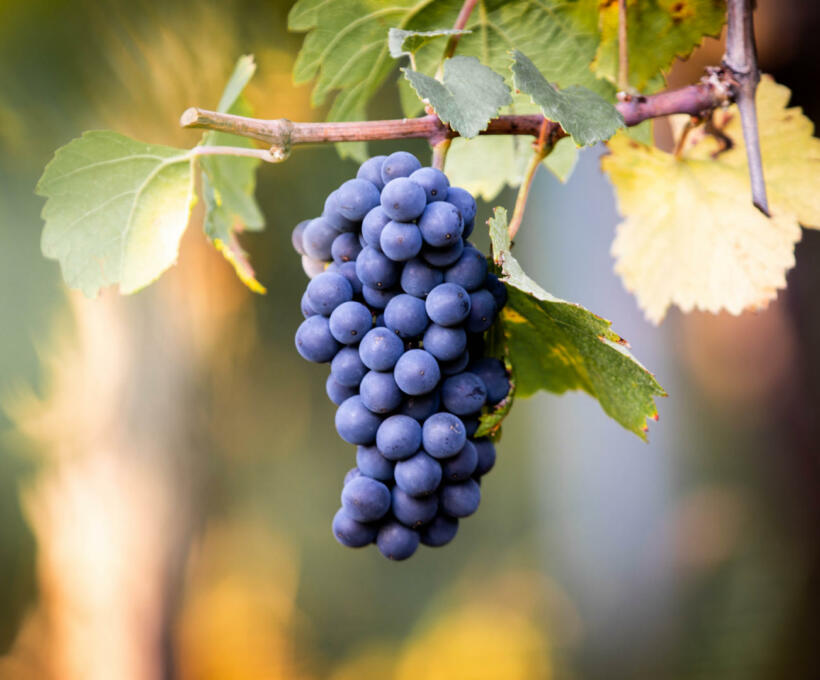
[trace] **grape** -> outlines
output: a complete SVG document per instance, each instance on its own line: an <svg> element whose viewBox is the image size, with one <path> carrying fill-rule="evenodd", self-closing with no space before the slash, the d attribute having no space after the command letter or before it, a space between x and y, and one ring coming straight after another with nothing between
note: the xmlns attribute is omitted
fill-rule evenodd
<svg viewBox="0 0 820 680"><path fill-rule="evenodd" d="M307 295L307 291L305 291L301 299L301 310L304 318L306 319L310 317L319 314L311 305Z"/></svg>
<svg viewBox="0 0 820 680"><path fill-rule="evenodd" d="M423 337L424 349L429 352L440 361L451 361L458 358L466 349L467 339L466 333L462 327L446 327L433 323L426 330Z"/></svg>
<svg viewBox="0 0 820 680"><path fill-rule="evenodd" d="M418 528L432 520L435 516L438 509L438 499L435 495L418 498L411 496L397 486L392 489L392 501L391 508L394 515L401 523L410 528Z"/></svg>
<svg viewBox="0 0 820 680"><path fill-rule="evenodd" d="M331 314L329 320L330 330L335 339L344 344L354 344L359 342L372 327L372 314L366 306L358 302L348 301L337 306Z"/></svg>
<svg viewBox="0 0 820 680"><path fill-rule="evenodd" d="M442 283L435 287L427 297L425 303L427 314L432 321L443 326L454 326L459 324L467 318L471 309L471 297L463 287L453 283Z"/></svg>
<svg viewBox="0 0 820 680"><path fill-rule="evenodd" d="M351 285L354 297L362 294L362 283L356 275L355 266L355 262L351 261L349 262L345 262L338 266L338 273L344 276Z"/></svg>
<svg viewBox="0 0 820 680"><path fill-rule="evenodd" d="M420 185L425 191L427 203L445 200L449 186L449 181L444 173L434 168L428 167L422 167L412 173L409 177L412 181Z"/></svg>
<svg viewBox="0 0 820 680"><path fill-rule="evenodd" d="M303 255L301 259L302 267L307 276L312 279L324 271L326 264L324 261L314 259L307 255Z"/></svg>
<svg viewBox="0 0 820 680"><path fill-rule="evenodd" d="M439 382L440 376L440 369L435 359L430 353L420 349L411 349L403 354L397 362L394 371L396 381L401 390L409 395L416 395L425 394L433 390Z"/></svg>
<svg viewBox="0 0 820 680"><path fill-rule="evenodd" d="M328 377L326 383L326 393L331 401L338 406L344 401L357 393L356 387L351 387L343 385L336 380L335 376L331 373Z"/></svg>
<svg viewBox="0 0 820 680"><path fill-rule="evenodd" d="M330 361L339 350L340 346L330 332L328 319L320 315L316 315L304 320L297 330L295 337L295 343L297 350L302 357L309 361L320 363Z"/></svg>
<svg viewBox="0 0 820 680"><path fill-rule="evenodd" d="M356 222L343 217L339 209L338 198L338 190L334 190L327 198L325 202L322 217L334 227L339 232L347 232L356 231L358 226Z"/></svg>
<svg viewBox="0 0 820 680"><path fill-rule="evenodd" d="M337 191L338 212L345 218L351 221L360 222L371 209L379 204L380 196L378 188L372 183L366 180L357 178L344 182Z"/></svg>
<svg viewBox="0 0 820 680"><path fill-rule="evenodd" d="M484 475L493 468L496 460L496 452L494 444L487 438L481 438L474 441L474 446L477 452L477 466L474 474L479 477Z"/></svg>
<svg viewBox="0 0 820 680"><path fill-rule="evenodd" d="M371 444L375 441L376 433L381 423L381 418L372 412L363 404L359 395L355 395L350 397L341 404L336 411L335 420L336 429L342 439L352 444L367 445Z"/></svg>
<svg viewBox="0 0 820 680"><path fill-rule="evenodd" d="M411 457L396 463L394 475L397 486L410 496L418 497L432 494L438 488L442 478L442 467L438 461L423 451L420 451Z"/></svg>
<svg viewBox="0 0 820 680"><path fill-rule="evenodd" d="M463 189L458 187L449 187L447 194L446 201L456 206L462 217L464 223L471 222L474 220L476 213L476 205L475 201L470 193Z"/></svg>
<svg viewBox="0 0 820 680"><path fill-rule="evenodd" d="M392 500L389 489L381 482L366 476L360 476L352 480L344 486L341 496L342 506L346 514L351 518L359 522L370 522L378 520L388 512Z"/></svg>
<svg viewBox="0 0 820 680"><path fill-rule="evenodd" d="M450 413L442 412L431 415L424 423L422 429L422 442L424 450L435 458L446 458L458 454L464 446L466 439L466 433L462 421L456 416Z"/></svg>
<svg viewBox="0 0 820 680"><path fill-rule="evenodd" d="M386 328L380 327L368 331L359 345L359 354L362 361L369 369L380 371L388 371L393 369L397 361L404 351L404 345L397 335Z"/></svg>
<svg viewBox="0 0 820 680"><path fill-rule="evenodd" d="M474 479L469 479L465 481L451 484L444 484L440 493L440 505L442 512L452 517L461 518L466 517L474 513L478 508L480 501L480 488ZM353 480L352 484L358 480Z"/></svg>
<svg viewBox="0 0 820 680"><path fill-rule="evenodd" d="M367 372L367 369L363 363L356 348L346 347L339 350L331 363L331 374L340 385L357 389L362 379Z"/></svg>
<svg viewBox="0 0 820 680"><path fill-rule="evenodd" d="M343 481L343 486L349 483L353 479L362 475L362 474L358 467L352 467L346 474Z"/></svg>
<svg viewBox="0 0 820 680"><path fill-rule="evenodd" d="M383 310L389 302L399 293L394 290L385 290L365 285L362 288L362 295L366 303L375 310Z"/></svg>
<svg viewBox="0 0 820 680"><path fill-rule="evenodd" d="M362 249L360 244L358 235L354 232L346 232L338 235L334 240L331 247L331 255L335 263L339 265L350 261L354 261Z"/></svg>
<svg viewBox="0 0 820 680"><path fill-rule="evenodd" d="M503 308L506 304L508 296L507 290L505 284L502 283L495 274L489 273L486 278L484 286L491 292L499 310Z"/></svg>
<svg viewBox="0 0 820 680"><path fill-rule="evenodd" d="M420 529L420 539L421 543L429 547L442 547L451 541L455 536L458 530L459 522L457 518L450 517L443 515L438 515L428 524Z"/></svg>
<svg viewBox="0 0 820 680"><path fill-rule="evenodd" d="M414 155L404 151L398 151L388 156L383 162L381 170L381 176L385 186L393 179L400 177L407 177L422 166Z"/></svg>
<svg viewBox="0 0 820 680"><path fill-rule="evenodd" d="M381 155L372 157L361 164L357 172L357 178L370 181L380 192L384 185L381 174L383 164L388 156Z"/></svg>
<svg viewBox="0 0 820 680"><path fill-rule="evenodd" d="M384 556L392 560L400 561L409 558L416 550L419 544L419 536L417 532L395 521L391 521L382 525L377 534L376 543L379 550Z"/></svg>
<svg viewBox="0 0 820 680"><path fill-rule="evenodd" d="M368 545L374 541L378 531L378 526L371 524L366 524L355 520L350 517L344 508L340 508L337 512L333 519L332 526L333 533L337 540L343 545L347 547L357 548Z"/></svg>
<svg viewBox="0 0 820 680"><path fill-rule="evenodd" d="M471 364L469 368L470 372L478 376L483 382L487 391L487 403L494 405L503 400L509 392L510 385L504 364L498 359L489 357L479 359Z"/></svg>
<svg viewBox="0 0 820 680"><path fill-rule="evenodd" d="M331 249L333 241L340 233L327 219L320 217L312 220L307 224L302 235L302 243L305 254L312 258L319 260L327 261L331 259Z"/></svg>
<svg viewBox="0 0 820 680"><path fill-rule="evenodd" d="M383 456L389 460L402 460L414 454L420 448L422 437L422 428L416 420L405 415L397 414L386 418L380 425L376 434L376 445Z"/></svg>
<svg viewBox="0 0 820 680"><path fill-rule="evenodd" d="M476 448L472 442L467 440L464 446L460 452L451 458L444 459L441 463L443 478L449 481L463 481L468 479L476 470L478 463L478 454ZM360 464L359 467L367 474Z"/></svg>
<svg viewBox="0 0 820 680"><path fill-rule="evenodd" d="M385 308L385 326L402 338L410 338L421 336L429 322L425 309L425 303L420 299L407 294L399 294L390 300Z"/></svg>
<svg viewBox="0 0 820 680"><path fill-rule="evenodd" d="M359 388L361 399L367 408L375 413L384 414L391 412L398 407L402 399L402 394L397 385L392 373L388 372L370 371L362 378Z"/></svg>
<svg viewBox="0 0 820 680"><path fill-rule="evenodd" d="M391 221L383 229L380 236L380 249L389 258L397 262L402 262L413 258L420 252L422 245L422 239L418 227L412 223Z"/></svg>
<svg viewBox="0 0 820 680"><path fill-rule="evenodd" d="M375 446L358 446L356 456L357 467L363 475L384 482L393 482L393 463L384 458Z"/></svg>
<svg viewBox="0 0 820 680"><path fill-rule="evenodd" d="M298 254L302 255L306 254L303 243L303 234L306 227L310 220L303 220L296 225L293 230L291 236L292 244L294 249Z"/></svg>
<svg viewBox="0 0 820 680"><path fill-rule="evenodd" d="M307 287L308 300L313 308L322 315L329 316L334 309L341 304L352 299L353 295L352 287L346 278L337 272L323 272L311 280Z"/></svg>
<svg viewBox="0 0 820 680"><path fill-rule="evenodd" d="M391 220L380 205L373 208L365 217L362 222L362 237L366 244L371 246L378 250L381 250L380 239L382 230Z"/></svg>
<svg viewBox="0 0 820 680"><path fill-rule="evenodd" d="M371 246L366 246L359 254L356 261L356 274L364 285L383 289L394 285L398 280L400 272L398 264Z"/></svg>
<svg viewBox="0 0 820 680"><path fill-rule="evenodd" d="M498 313L498 309L494 298L490 292L485 289L481 289L470 294L470 309L469 316L466 323L466 329L472 333L480 333L489 329Z"/></svg>
<svg viewBox="0 0 820 680"><path fill-rule="evenodd" d="M418 221L418 225L425 243L434 247L447 247L460 240L463 230L463 221L457 208L448 202L438 201L427 205Z"/></svg>
<svg viewBox="0 0 820 680"><path fill-rule="evenodd" d="M440 368L442 375L447 376L455 375L463 372L469 364L470 356L469 350L465 350L458 358L445 362L440 362Z"/></svg>
<svg viewBox="0 0 820 680"><path fill-rule="evenodd" d="M424 189L419 185L406 177L398 177L386 183L381 193L381 205L384 211L392 220L403 222L415 221L424 212L427 201Z"/></svg>
<svg viewBox="0 0 820 680"><path fill-rule="evenodd" d="M438 390L426 394L414 396L409 396L405 397L399 410L399 413L410 416L420 422L426 420L429 416L438 411L440 404L440 396Z"/></svg>
<svg viewBox="0 0 820 680"><path fill-rule="evenodd" d="M486 259L482 253L472 246L466 246L458 260L448 268L444 275L444 280L461 286L468 291L476 290L483 285L487 276L488 265Z"/></svg>
<svg viewBox="0 0 820 680"><path fill-rule="evenodd" d="M336 406L335 425L341 439L357 446L355 467L345 474L341 507L332 520L333 533L341 544L357 548L375 541L381 553L393 560L407 559L421 543L434 548L449 543L458 532L459 518L475 513L480 501L480 480L495 464L495 447L488 438L474 439L485 406L495 406L509 394L510 382L503 362L486 356L484 335L507 301L507 287L489 270L486 257L466 240L475 226L476 203L466 190L452 186L442 171L422 166L411 153L399 152L366 160L353 178L328 195L321 217L299 223L292 232L292 242L311 281L301 299L303 320L296 332L297 351L308 360L331 363L325 387L328 396Z"/></svg>
<svg viewBox="0 0 820 680"><path fill-rule="evenodd" d="M422 248L422 258L431 265L438 267L446 267L456 262L462 254L464 247L463 239L459 239L450 246L443 248L437 248L426 246Z"/></svg>
<svg viewBox="0 0 820 680"><path fill-rule="evenodd" d="M400 281L400 286L404 292L419 298L425 298L429 292L444 280L444 276L441 271L432 267L421 259L415 258L406 262L402 270Z"/></svg>
<svg viewBox="0 0 820 680"><path fill-rule="evenodd" d="M443 404L448 411L457 415L468 415L479 411L485 403L487 398L487 391L485 385L477 375L468 372L464 372L447 378L442 385L441 391Z"/></svg>
<svg viewBox="0 0 820 680"><path fill-rule="evenodd" d="M469 438L473 437L478 429L479 425L479 420L478 416L462 416L461 419L464 424L467 437Z"/></svg>

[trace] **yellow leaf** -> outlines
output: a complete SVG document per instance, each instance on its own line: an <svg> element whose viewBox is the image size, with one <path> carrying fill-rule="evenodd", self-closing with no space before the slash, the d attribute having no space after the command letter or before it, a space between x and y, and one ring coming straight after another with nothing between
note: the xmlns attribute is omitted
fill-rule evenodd
<svg viewBox="0 0 820 680"><path fill-rule="evenodd" d="M771 76L763 75L759 86L756 98L761 152L769 202L784 211L793 212L804 227L820 228L820 139L814 136L814 123L804 115L800 107L786 108L792 92L786 87L775 82ZM715 122L734 142L733 148L718 157L722 164L737 168L745 174L747 166L739 113L733 105L725 111L716 111ZM701 132L688 143L685 155L689 158L709 158L719 148L715 138Z"/></svg>
<svg viewBox="0 0 820 680"><path fill-rule="evenodd" d="M672 303L687 311L697 308L713 312L726 310L734 314L767 305L785 285L785 274L794 264L794 244L801 238L799 223L820 227L820 141L812 136L813 126L798 109L786 109L790 91L764 76L757 96L764 170L773 217L769 219L753 208L739 115L735 106L716 114L717 121L734 142L733 148L713 158L719 142L701 130L691 135L680 158L634 142L621 133L609 143L611 154L601 161L615 187L620 211L626 218L618 227L611 251L616 259L615 269L652 322L659 323Z"/></svg>

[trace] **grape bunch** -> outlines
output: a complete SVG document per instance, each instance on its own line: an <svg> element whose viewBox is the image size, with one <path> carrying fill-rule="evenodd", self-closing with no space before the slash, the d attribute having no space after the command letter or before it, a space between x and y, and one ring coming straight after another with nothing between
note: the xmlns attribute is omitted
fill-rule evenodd
<svg viewBox="0 0 820 680"><path fill-rule="evenodd" d="M484 356L484 335L506 302L506 288L488 268L486 257L466 240L474 228L476 202L466 190L450 186L444 172L422 165L414 155L402 151L369 159L360 166L356 178L345 182L327 197L321 217L298 223L291 238L310 280L300 303L305 319L296 331L295 344L300 355L311 362L331 363L325 391L336 406L335 426L342 439L357 446L356 465L345 476L340 509L331 522L335 538L346 547L361 547L374 542L383 555L396 561L411 557L420 543L436 548L452 541L461 519L474 513L480 502L480 478L494 466L496 454L492 441L475 437L482 408L495 406L508 395L510 384L502 361Z"/></svg>

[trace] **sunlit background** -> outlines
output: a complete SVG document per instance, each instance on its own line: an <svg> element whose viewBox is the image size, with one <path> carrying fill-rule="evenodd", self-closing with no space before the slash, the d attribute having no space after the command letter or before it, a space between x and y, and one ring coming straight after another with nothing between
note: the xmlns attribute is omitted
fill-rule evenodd
<svg viewBox="0 0 820 680"><path fill-rule="evenodd" d="M344 472L354 464L353 449L337 438L324 388L325 368L301 361L292 344L305 277L289 243L292 225L319 212L325 194L356 171L330 148L299 148L285 164L261 168L258 195L269 224L265 233L243 237L268 296L249 294L193 223L183 241L180 264L149 289L126 299L109 290L93 301L66 290L56 265L40 255L41 206L32 188L54 149L87 129L110 128L152 143L192 146L198 135L178 129L178 115L189 105L213 106L237 56L253 51L260 67L247 93L260 116L321 119L308 105L309 88L292 86L290 72L301 38L285 31L288 2L0 0L0 630L0 678L14 680L421 679L816 678L820 575L820 233L805 233L787 291L766 312L738 317L672 313L659 329L648 325L613 273L609 247L617 219L611 189L598 170L599 149L587 151L565 187L542 170L518 242L519 258L546 289L607 316L669 393L647 445L606 418L596 402L581 393L519 401L506 424L497 467L484 482L482 507L445 550L422 550L407 563L388 563L373 549L354 551L338 546L329 529ZM764 1L758 17L761 60L815 122L820 116L820 10L813 0ZM722 55L719 42L711 40L692 60L673 69L672 84L690 82ZM372 115L398 115L393 84L379 97ZM402 145L428 159L422 142Z"/></svg>

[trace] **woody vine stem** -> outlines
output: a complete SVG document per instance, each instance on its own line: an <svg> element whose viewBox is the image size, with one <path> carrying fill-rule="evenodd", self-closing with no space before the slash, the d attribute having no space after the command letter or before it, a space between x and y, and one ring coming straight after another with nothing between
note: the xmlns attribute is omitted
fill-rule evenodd
<svg viewBox="0 0 820 680"><path fill-rule="evenodd" d="M728 24L727 52L722 67L708 67L707 74L697 84L649 95L636 95L621 91L615 108L621 113L627 126L634 126L647 120L674 114L687 114L701 120L708 120L713 110L736 101L740 104L755 205L767 212L754 105L754 93L759 78L752 31L752 0L728 0ZM451 140L459 135L433 113L415 118L346 122L293 122L286 119L258 119L211 111L194 107L182 113L180 124L187 128L201 128L235 134L265 143L270 149L236 149L237 155L253 156L269 162L285 161L295 145L318 143L410 139L426 139L433 149L433 166L442 168ZM512 238L520 225L529 190L536 170L558 141L567 135L560 125L538 114L524 115L504 115L491 120L480 135L526 135L534 138L534 155L523 181L509 227ZM477 0L466 0L453 28L463 29ZM460 35L456 34L448 40L443 59L454 53ZM627 83L625 49L621 48L621 66L619 78L622 84ZM626 42L626 13L622 11L622 39ZM232 147L221 147L229 154Z"/></svg>

